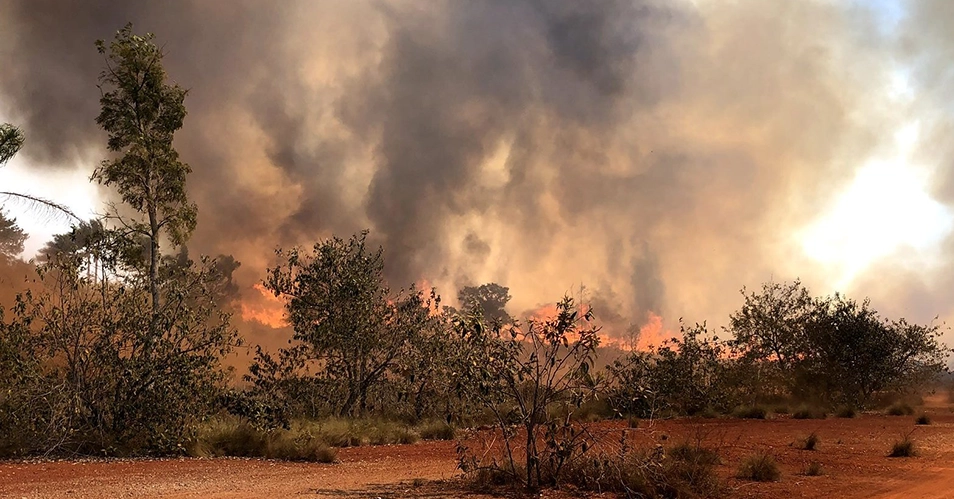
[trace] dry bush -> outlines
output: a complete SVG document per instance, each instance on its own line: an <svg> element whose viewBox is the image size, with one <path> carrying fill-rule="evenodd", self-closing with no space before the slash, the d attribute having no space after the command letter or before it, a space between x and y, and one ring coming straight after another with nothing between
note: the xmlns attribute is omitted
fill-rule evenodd
<svg viewBox="0 0 954 499"><path fill-rule="evenodd" d="M337 451L306 427L297 424L288 429L265 430L254 427L245 419L234 417L221 417L212 420L199 430L196 436L185 448L191 456L204 457L219 457L223 456L246 457L254 457L298 461L324 462L336 462Z"/></svg>
<svg viewBox="0 0 954 499"><path fill-rule="evenodd" d="M917 425L929 425L931 424L931 420L927 414L926 413L922 413L921 415L917 417L915 421Z"/></svg>
<svg viewBox="0 0 954 499"><path fill-rule="evenodd" d="M737 478L754 481L761 482L778 481L781 475L781 472L775 459L772 455L764 452L759 452L744 459L740 465L737 475Z"/></svg>
<svg viewBox="0 0 954 499"><path fill-rule="evenodd" d="M802 438L799 442L798 448L805 450L812 451L816 450L818 444L820 440L816 433L813 432L803 439Z"/></svg>
<svg viewBox="0 0 954 499"><path fill-rule="evenodd" d="M886 414L892 416L896 416L913 415L914 411L912 407L908 404L903 402L899 402L892 405L887 409Z"/></svg>
<svg viewBox="0 0 954 499"><path fill-rule="evenodd" d="M914 441L910 439L910 435L906 435L900 440L894 443L888 457L912 457L917 456L918 452Z"/></svg>
<svg viewBox="0 0 954 499"><path fill-rule="evenodd" d="M796 411L792 413L792 419L824 419L828 416L823 410L803 405L799 407Z"/></svg>
<svg viewBox="0 0 954 499"><path fill-rule="evenodd" d="M735 418L750 419L766 419L768 412L765 407L758 405L754 405L750 406L741 406L735 409L732 414Z"/></svg>
<svg viewBox="0 0 954 499"><path fill-rule="evenodd" d="M856 411L854 407L847 405L838 408L835 413L836 417L841 418L854 418L856 415Z"/></svg>
<svg viewBox="0 0 954 499"><path fill-rule="evenodd" d="M806 467L803 471L802 475L809 476L821 476L825 474L825 472L820 462L816 461L811 461Z"/></svg>
<svg viewBox="0 0 954 499"><path fill-rule="evenodd" d="M417 432L423 440L453 440L456 436L456 429L445 421L439 420L429 420L417 426Z"/></svg>

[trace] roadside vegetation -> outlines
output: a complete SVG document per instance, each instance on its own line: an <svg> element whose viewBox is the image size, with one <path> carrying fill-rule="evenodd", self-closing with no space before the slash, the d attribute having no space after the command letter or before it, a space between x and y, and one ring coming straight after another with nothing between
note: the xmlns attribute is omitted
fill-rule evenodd
<svg viewBox="0 0 954 499"><path fill-rule="evenodd" d="M293 334L286 347L271 351L256 344L249 372L239 380L222 360L243 343L230 318L238 287L231 276L240 263L228 255L193 257L186 246L199 221L198 207L186 197L190 166L180 160L172 141L184 121L186 90L168 81L153 35L138 36L127 26L110 42L95 43L103 59L101 112L96 120L107 134L110 156L91 177L121 200L98 219L77 223L71 232L56 236L33 263L18 261L26 235L0 211L0 265L31 266L37 282L0 306L0 456L235 456L322 462L335 462L337 448L361 445L410 444L423 439L458 440L458 464L476 488L505 486L532 490L563 486L643 497L717 496L723 487L714 468L723 463L718 451L698 441L668 447L632 448L623 430L614 446L586 423L610 417L628 421L629 432L656 418L684 416L765 419L784 414L796 419L851 418L859 411L882 409L889 415L914 415L905 397L923 388L943 371L946 347L938 342L940 327L882 318L868 303L840 295L813 297L800 282L768 283L755 293L742 289L742 307L732 315L723 340L705 324L681 323L678 335L647 351L632 351L598 369L601 331L594 309L567 296L558 300L553 315L520 319L508 314L509 288L495 283L466 286L458 291L459 309L444 305L436 289L392 288L385 279L385 252L368 241L368 231L316 241L310 248L280 248L262 283L283 304ZM772 455L758 453L739 463L738 478L759 481L777 481L781 473ZM8 160L24 142L19 130L6 124L0 131L0 159ZM915 455L914 443L908 437L894 445L891 456ZM797 445L811 452L820 441L814 432ZM821 466L811 465L804 474L821 475Z"/></svg>

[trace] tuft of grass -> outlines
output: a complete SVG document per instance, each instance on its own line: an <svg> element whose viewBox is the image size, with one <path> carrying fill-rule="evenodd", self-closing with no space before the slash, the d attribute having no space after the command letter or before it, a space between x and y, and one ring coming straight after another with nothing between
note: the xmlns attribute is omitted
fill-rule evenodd
<svg viewBox="0 0 954 499"><path fill-rule="evenodd" d="M189 455L200 457L219 457L223 456L244 457L257 457L273 459L334 463L337 458L337 451L328 445L317 435L300 425L295 425L290 429L263 430L256 428L243 419L236 417L224 417L211 420L199 430L195 438L187 445L186 450Z"/></svg>
<svg viewBox="0 0 954 499"><path fill-rule="evenodd" d="M681 461L713 466L721 464L721 459L716 451L696 443L685 442L672 447L668 450L667 455L672 458Z"/></svg>
<svg viewBox="0 0 954 499"><path fill-rule="evenodd" d="M811 461L803 471L803 475L808 476L821 476L825 474L824 470L820 462L816 461Z"/></svg>
<svg viewBox="0 0 954 499"><path fill-rule="evenodd" d="M274 459L330 463L337 461L337 451L313 435L302 433L297 434L287 430L277 430L269 433L267 439L263 457Z"/></svg>
<svg viewBox="0 0 954 499"><path fill-rule="evenodd" d="M842 406L837 409L835 413L836 417L841 418L854 418L856 415L856 410L851 406L845 405L847 406Z"/></svg>
<svg viewBox="0 0 954 499"><path fill-rule="evenodd" d="M638 428L640 420L638 417L634 416L629 416L627 419L627 423L629 428Z"/></svg>
<svg viewBox="0 0 954 499"><path fill-rule="evenodd" d="M806 406L801 406L792 413L793 419L824 419L828 416L824 411Z"/></svg>
<svg viewBox="0 0 954 499"><path fill-rule="evenodd" d="M820 440L816 433L813 432L803 439L800 440L798 447L803 450L813 451L817 449L817 446Z"/></svg>
<svg viewBox="0 0 954 499"><path fill-rule="evenodd" d="M780 479L781 472L775 459L772 455L764 452L759 452L744 459L740 465L737 475L738 478L748 480L760 482L765 482L776 481Z"/></svg>
<svg viewBox="0 0 954 499"><path fill-rule="evenodd" d="M931 420L929 417L926 413L922 413L921 415L917 417L915 421L917 425L929 425L931 424Z"/></svg>
<svg viewBox="0 0 954 499"><path fill-rule="evenodd" d="M433 420L424 422L417 427L417 432L422 440L453 440L456 436L456 430L453 426L442 420Z"/></svg>
<svg viewBox="0 0 954 499"><path fill-rule="evenodd" d="M781 414L786 415L791 413L791 412L788 406L784 404L780 404L773 407L773 412L777 414Z"/></svg>
<svg viewBox="0 0 954 499"><path fill-rule="evenodd" d="M694 415L705 419L714 419L719 417L719 413L711 406L707 406L703 409Z"/></svg>
<svg viewBox="0 0 954 499"><path fill-rule="evenodd" d="M762 406L754 405L752 406L741 406L735 409L732 413L734 417L745 419L765 419L768 411Z"/></svg>
<svg viewBox="0 0 954 499"><path fill-rule="evenodd" d="M917 455L917 450L914 441L909 438L906 435L902 440L896 441L893 445L888 457L912 457Z"/></svg>
<svg viewBox="0 0 954 499"><path fill-rule="evenodd" d="M912 407L907 404L902 402L898 402L890 406L886 411L888 415L892 416L896 416L913 415L914 411Z"/></svg>
<svg viewBox="0 0 954 499"><path fill-rule="evenodd" d="M416 431L404 424L397 422L372 419L365 419L353 420L337 418L331 418L320 421L305 423L328 444L335 447L350 447L364 445L408 444L417 442L421 437Z"/></svg>

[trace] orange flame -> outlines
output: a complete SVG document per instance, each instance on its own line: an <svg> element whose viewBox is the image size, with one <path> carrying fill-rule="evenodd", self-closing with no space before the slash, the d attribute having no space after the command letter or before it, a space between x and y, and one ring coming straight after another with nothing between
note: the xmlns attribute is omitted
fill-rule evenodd
<svg viewBox="0 0 954 499"><path fill-rule="evenodd" d="M259 292L259 296L246 297L239 305L242 319L246 321L255 321L275 329L279 329L288 326L285 316L285 300L276 296L261 284L256 284L251 287Z"/></svg>
<svg viewBox="0 0 954 499"><path fill-rule="evenodd" d="M662 317L650 311L647 323L640 327L638 336L635 342L635 349L641 351L646 351L653 347L658 347L665 341L674 336L672 332L665 329Z"/></svg>

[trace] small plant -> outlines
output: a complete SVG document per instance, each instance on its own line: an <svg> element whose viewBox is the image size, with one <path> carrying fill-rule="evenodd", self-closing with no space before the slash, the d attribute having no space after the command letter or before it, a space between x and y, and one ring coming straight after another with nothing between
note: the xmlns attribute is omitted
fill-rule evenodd
<svg viewBox="0 0 954 499"><path fill-rule="evenodd" d="M638 428L640 420L639 418L634 416L631 416L627 418L628 427L631 428Z"/></svg>
<svg viewBox="0 0 954 499"><path fill-rule="evenodd" d="M694 463L704 465L716 465L721 464L721 460L717 452L698 443L685 442L669 448L668 456L681 461Z"/></svg>
<svg viewBox="0 0 954 499"><path fill-rule="evenodd" d="M854 418L856 415L856 410L851 406L846 405L846 406L839 407L835 413L836 417L841 418Z"/></svg>
<svg viewBox="0 0 954 499"><path fill-rule="evenodd" d="M931 424L931 420L927 414L926 413L922 413L921 415L917 417L915 421L917 425L929 425Z"/></svg>
<svg viewBox="0 0 954 499"><path fill-rule="evenodd" d="M816 461L811 461L803 471L803 475L808 476L821 476L825 474L824 470L820 462Z"/></svg>
<svg viewBox="0 0 954 499"><path fill-rule="evenodd" d="M812 431L812 433L800 441L799 448L803 450L815 451L820 440L816 433Z"/></svg>
<svg viewBox="0 0 954 499"><path fill-rule="evenodd" d="M777 405L772 408L773 412L777 414L783 414L785 415L790 414L791 410L790 412L789 406L782 404L781 405Z"/></svg>
<svg viewBox="0 0 954 499"><path fill-rule="evenodd" d="M825 412L820 410L811 408L807 406L800 406L792 415L793 419L824 419L828 416Z"/></svg>
<svg viewBox="0 0 954 499"><path fill-rule="evenodd" d="M762 406L754 405L752 406L742 406L733 411L733 416L744 419L765 419L767 415L767 410Z"/></svg>
<svg viewBox="0 0 954 499"><path fill-rule="evenodd" d="M894 404L887 409L887 414L891 416L896 416L913 415L914 411L912 407L905 403L901 402Z"/></svg>
<svg viewBox="0 0 954 499"><path fill-rule="evenodd" d="M760 482L767 482L780 480L781 472L775 459L772 455L764 452L759 452L748 457L743 460L738 470L737 477L742 479Z"/></svg>
<svg viewBox="0 0 954 499"><path fill-rule="evenodd" d="M914 441L910 439L909 435L900 440L895 442L893 445L888 457L913 457L917 455L917 450Z"/></svg>
<svg viewBox="0 0 954 499"><path fill-rule="evenodd" d="M421 439L426 440L453 440L456 436L456 431L453 426L442 420L432 420L419 425L417 429Z"/></svg>

